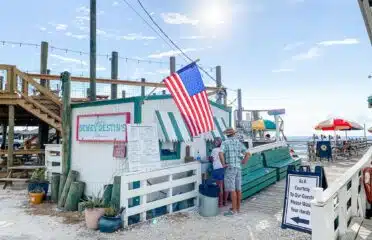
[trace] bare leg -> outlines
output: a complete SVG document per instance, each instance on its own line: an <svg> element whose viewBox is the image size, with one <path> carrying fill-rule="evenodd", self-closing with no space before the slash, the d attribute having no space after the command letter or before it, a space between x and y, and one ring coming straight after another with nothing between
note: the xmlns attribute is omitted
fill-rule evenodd
<svg viewBox="0 0 372 240"><path fill-rule="evenodd" d="M240 208L242 197L242 195L241 191L236 191L237 195L237 212L240 212Z"/></svg>
<svg viewBox="0 0 372 240"><path fill-rule="evenodd" d="M237 212L237 193L236 191L232 191L231 194L232 206L232 210L233 212Z"/></svg>
<svg viewBox="0 0 372 240"><path fill-rule="evenodd" d="M221 207L223 206L223 202L224 198L223 200L224 195L223 188L223 181L216 181L218 186L219 186L220 192L219 190L219 195L218 206Z"/></svg>

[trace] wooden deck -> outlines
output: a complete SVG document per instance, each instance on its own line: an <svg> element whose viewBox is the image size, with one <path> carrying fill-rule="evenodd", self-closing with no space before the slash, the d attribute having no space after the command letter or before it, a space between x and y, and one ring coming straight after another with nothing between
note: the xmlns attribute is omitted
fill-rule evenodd
<svg viewBox="0 0 372 240"><path fill-rule="evenodd" d="M282 214L284 201L285 183L285 178L250 198L244 201L241 207L241 210L256 219L258 223L270 226L272 233L275 233L275 239L311 239L311 235L294 231L289 229L283 230L281 228ZM351 157L348 159L341 159L329 162L325 160L321 162L313 162L304 161L301 163L305 165L308 164L313 168L320 165L324 167L329 186L330 184L340 177L362 157L365 151L364 151L355 156ZM267 239L268 235L263 231L252 231L254 239ZM366 229L370 229L372 233L372 220L370 226L366 222ZM372 240L372 234L370 239Z"/></svg>

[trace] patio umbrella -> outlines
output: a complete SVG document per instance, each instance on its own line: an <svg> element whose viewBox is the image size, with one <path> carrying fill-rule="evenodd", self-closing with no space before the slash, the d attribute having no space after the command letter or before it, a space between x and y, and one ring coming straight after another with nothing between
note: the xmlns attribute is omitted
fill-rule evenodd
<svg viewBox="0 0 372 240"><path fill-rule="evenodd" d="M269 120L260 119L252 122L252 130L260 130L265 131L274 130L276 129L276 125L273 121Z"/></svg>
<svg viewBox="0 0 372 240"><path fill-rule="evenodd" d="M320 122L315 128L316 130L329 131L348 130L363 130L363 127L359 124L355 122L339 118L333 118Z"/></svg>

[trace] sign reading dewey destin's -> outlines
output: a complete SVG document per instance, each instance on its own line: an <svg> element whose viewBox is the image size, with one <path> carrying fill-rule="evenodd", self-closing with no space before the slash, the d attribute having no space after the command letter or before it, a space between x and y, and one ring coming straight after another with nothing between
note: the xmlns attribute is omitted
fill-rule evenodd
<svg viewBox="0 0 372 240"><path fill-rule="evenodd" d="M121 113L99 114L81 115L77 116L76 140L83 142L127 142L127 124L130 123L130 112L123 112Z"/></svg>
<svg viewBox="0 0 372 240"><path fill-rule="evenodd" d="M313 192L313 188L320 187L321 173L317 172L305 172L289 171L287 176L286 183L285 201L284 202L283 213L282 228L289 228L304 232L311 233L311 202L314 198Z"/></svg>

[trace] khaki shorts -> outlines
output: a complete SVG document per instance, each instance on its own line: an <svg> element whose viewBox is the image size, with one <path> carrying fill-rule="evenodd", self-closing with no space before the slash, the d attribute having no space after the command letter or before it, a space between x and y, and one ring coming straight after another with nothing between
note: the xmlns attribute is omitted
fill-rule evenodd
<svg viewBox="0 0 372 240"><path fill-rule="evenodd" d="M231 192L229 191L241 191L242 178L241 175L241 168L231 167L230 166L226 168L224 176L224 183L225 191Z"/></svg>

